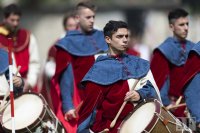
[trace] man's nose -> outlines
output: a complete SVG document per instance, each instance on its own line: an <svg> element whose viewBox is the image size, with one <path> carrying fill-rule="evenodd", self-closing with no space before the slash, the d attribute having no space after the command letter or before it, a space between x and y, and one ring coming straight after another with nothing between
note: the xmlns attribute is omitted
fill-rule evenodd
<svg viewBox="0 0 200 133"><path fill-rule="evenodd" d="M19 25L19 21L13 21L13 26L16 27Z"/></svg>
<svg viewBox="0 0 200 133"><path fill-rule="evenodd" d="M188 27L190 26L186 25L184 27L185 30L188 30Z"/></svg>

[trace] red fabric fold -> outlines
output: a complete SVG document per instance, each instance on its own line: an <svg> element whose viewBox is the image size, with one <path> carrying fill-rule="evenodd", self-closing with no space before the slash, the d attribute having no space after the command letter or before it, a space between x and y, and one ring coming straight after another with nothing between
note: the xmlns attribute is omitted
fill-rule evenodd
<svg viewBox="0 0 200 133"><path fill-rule="evenodd" d="M177 89L180 90L181 93L185 92L184 91L185 84L186 86L187 84L196 74L200 72L200 56L196 53L194 52L190 54L186 63L184 67L184 72L183 70L181 81L180 79L178 86L177 84Z"/></svg>

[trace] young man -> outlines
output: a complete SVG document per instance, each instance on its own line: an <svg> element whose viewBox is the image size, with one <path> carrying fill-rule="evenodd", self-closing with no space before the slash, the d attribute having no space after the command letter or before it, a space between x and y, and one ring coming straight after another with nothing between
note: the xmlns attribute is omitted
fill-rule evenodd
<svg viewBox="0 0 200 133"><path fill-rule="evenodd" d="M173 37L170 37L165 40L161 45L154 50L152 59L151 64L151 69L156 82L160 91L162 101L165 106L170 106L176 103L180 96L179 92L176 87L178 82L179 82L180 76L183 70L184 65L187 59L188 55L189 52L194 45L194 43L186 39L188 32L188 24L189 26L188 14L185 10L181 9L175 9L170 12L168 16L169 24L170 27L173 33ZM184 113L185 107L179 107L179 108L173 111L174 115L178 117L185 117Z"/></svg>
<svg viewBox="0 0 200 133"><path fill-rule="evenodd" d="M200 95L200 42L196 44L191 51L190 50L189 56L185 65L184 68L181 79L179 79L179 84L177 85L177 89L181 91L179 92L184 95L187 107L192 118L193 118L197 125L197 131L200 132L200 112L199 107L200 109L200 103L199 99Z"/></svg>
<svg viewBox="0 0 200 133"><path fill-rule="evenodd" d="M83 102L83 104L79 112L79 124L77 132L82 133L87 133L90 131L95 132L100 132L105 129L109 130L109 133L116 133L121 123L126 116L132 111L134 107L133 103L136 103L144 99L149 98L159 98L158 90L157 88L157 92L154 87L155 86L155 82L151 73L150 68L149 62L138 57L126 54L126 50L128 47L128 27L126 23L121 21L109 21L104 28L104 33L105 39L109 47L109 51L107 55L99 56L94 64L84 78L83 77L82 83L85 87L86 97ZM124 101L128 101L118 119L114 127L110 129L110 125ZM133 86L138 78L139 82L134 90L130 90Z"/></svg>
<svg viewBox="0 0 200 133"><path fill-rule="evenodd" d="M35 37L28 31L27 30L20 27L19 27L21 16L21 12L18 6L14 4L11 4L4 8L3 13L4 11L4 17L3 22L0 26L0 46L5 48L9 46L9 44L12 46L14 55L14 62L13 64L17 66L21 66L20 73L22 77L23 77L25 82L24 91L26 91L30 90L34 88L37 82L38 75L40 67L39 60L37 45Z"/></svg>
<svg viewBox="0 0 200 133"><path fill-rule="evenodd" d="M72 133L76 132L76 121L77 113L76 108L84 96L84 91L81 89L80 82L89 69L93 64L95 60L96 55L102 52L106 52L108 48L106 43L102 32L93 28L95 15L95 6L88 2L80 2L76 7L76 14L75 18L77 22L77 30L72 31L68 31L67 35L57 43L56 48L57 46L56 67L56 72L52 80L52 86L51 92L52 100L55 112L60 120L63 124L68 132Z"/></svg>

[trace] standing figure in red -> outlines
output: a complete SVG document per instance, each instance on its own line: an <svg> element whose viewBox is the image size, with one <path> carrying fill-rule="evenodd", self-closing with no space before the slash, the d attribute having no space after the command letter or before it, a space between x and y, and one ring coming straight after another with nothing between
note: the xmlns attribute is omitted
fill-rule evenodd
<svg viewBox="0 0 200 133"><path fill-rule="evenodd" d="M177 83L179 82L180 76L183 70L184 65L188 57L188 55L189 51L193 48L194 44L194 43L186 39L188 32L189 23L188 14L185 10L181 9L176 9L171 11L168 15L168 17L169 25L173 33L173 36L168 38L158 47L154 50L153 55L151 62L151 68L152 72L161 94L161 98L164 105L169 107L175 105L180 97L182 96L177 88ZM185 117L184 113L185 107L180 107L175 110L173 110L173 114L177 117Z"/></svg>
<svg viewBox="0 0 200 133"><path fill-rule="evenodd" d="M128 46L128 26L125 22L121 21L109 21L104 28L104 33L105 39L109 47L108 55L103 55L98 57L96 61L87 74L86 74L81 83L86 88L84 88L86 95L82 106L79 111L79 120L78 133L117 133L120 127L120 125L125 118L134 108L134 103L138 103L148 98L159 98L159 92L155 84L150 68L149 62L136 56L130 55L126 53ZM127 101L115 124L111 128L110 126L112 122L117 114L120 108L125 101ZM136 88L132 89L135 83L137 83Z"/></svg>
<svg viewBox="0 0 200 133"><path fill-rule="evenodd" d="M177 85L177 89L180 90L181 94L183 94L185 99L186 104L189 111L190 115L192 118L196 123L196 132L199 133L200 131L200 103L199 99L200 95L200 42L198 42L193 48L190 52L186 63L184 67L184 70L181 77L179 84Z"/></svg>
<svg viewBox="0 0 200 133"><path fill-rule="evenodd" d="M22 13L18 6L14 4L11 4L4 8L3 13L4 13L4 17L3 21L0 25L0 46L5 48L9 45L11 45L14 54L13 55L14 59L13 64L16 66L21 66L20 73L24 80L25 81L24 92L27 91L32 90L36 85L39 72L40 68L39 58L37 46L36 38L27 30L19 26Z"/></svg>
<svg viewBox="0 0 200 133"><path fill-rule="evenodd" d="M88 71L93 64L97 55L105 52L108 48L106 43L104 39L103 32L93 28L94 24L95 12L96 7L92 3L88 2L80 2L76 7L76 14L75 18L77 22L77 30L68 31L65 37L58 41L56 45L57 50L56 57L56 71L52 81L51 95L55 113L59 119L64 125L66 130L70 133L76 133L77 121L76 122L77 115L77 111L76 109L78 105L84 97L84 91L81 87L80 82L84 76Z"/></svg>

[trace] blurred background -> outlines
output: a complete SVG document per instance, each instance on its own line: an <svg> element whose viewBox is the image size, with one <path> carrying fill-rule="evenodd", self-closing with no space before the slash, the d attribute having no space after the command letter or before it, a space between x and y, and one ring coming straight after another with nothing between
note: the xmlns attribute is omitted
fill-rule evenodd
<svg viewBox="0 0 200 133"><path fill-rule="evenodd" d="M171 35L168 25L167 15L169 11L175 8L180 7L185 9L189 12L190 26L188 38L189 39L196 43L200 40L200 0L93 0L94 4L96 4L98 8L95 21L95 28L102 30L105 24L110 20L122 20L128 22L131 31L131 37L130 41L135 49L140 51L142 48L145 58L149 61L152 50L162 42L169 36ZM36 37L38 41L41 61L42 65L45 62L46 56L49 48L64 32L62 21L64 14L72 10L74 7L81 0L0 0L0 8L1 12L0 17L2 21L2 8L12 3L16 3L20 5L23 14L21 20L21 26L26 28L32 32Z"/></svg>

